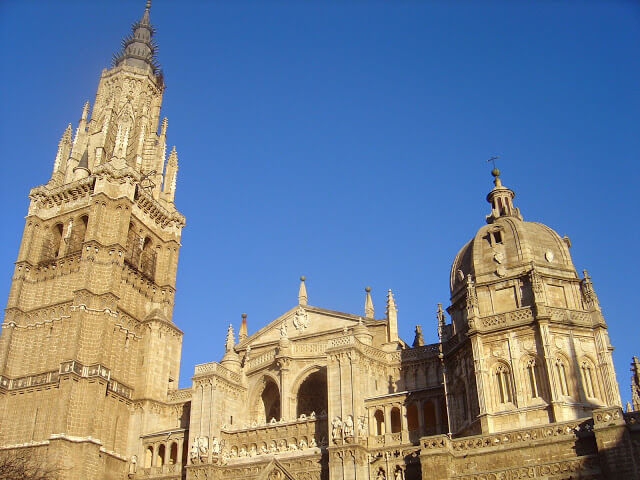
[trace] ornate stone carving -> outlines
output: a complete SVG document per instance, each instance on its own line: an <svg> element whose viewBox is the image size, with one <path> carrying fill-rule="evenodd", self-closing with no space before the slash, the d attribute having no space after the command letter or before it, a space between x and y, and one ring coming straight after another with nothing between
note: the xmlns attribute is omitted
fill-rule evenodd
<svg viewBox="0 0 640 480"><path fill-rule="evenodd" d="M310 320L308 314L302 306L299 306L293 318L293 324L296 329L301 332L305 330L309 326Z"/></svg>

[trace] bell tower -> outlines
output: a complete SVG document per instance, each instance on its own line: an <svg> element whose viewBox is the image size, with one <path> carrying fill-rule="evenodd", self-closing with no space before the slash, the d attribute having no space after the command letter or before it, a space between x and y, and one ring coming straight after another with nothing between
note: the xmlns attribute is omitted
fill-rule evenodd
<svg viewBox="0 0 640 480"><path fill-rule="evenodd" d="M112 66L102 71L91 113L89 102L84 104L75 132L69 123L58 144L50 180L30 190L30 202L10 288L0 339L0 447L33 448L64 469L65 478L103 478L110 473L124 473L126 459L137 453L140 432L169 422L163 406L170 390L177 388L182 334L172 321L176 273L181 231L186 221L174 204L178 164L175 146L166 154L167 118L159 120L164 86L162 73L155 59L154 29L150 22L150 1L142 15L122 42L122 50L114 56Z"/></svg>

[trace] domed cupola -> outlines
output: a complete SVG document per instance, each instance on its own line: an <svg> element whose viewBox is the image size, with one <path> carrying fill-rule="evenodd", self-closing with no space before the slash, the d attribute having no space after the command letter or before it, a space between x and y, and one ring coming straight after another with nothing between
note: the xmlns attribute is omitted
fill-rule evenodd
<svg viewBox="0 0 640 480"><path fill-rule="evenodd" d="M456 256L452 265L450 277L450 286L452 298L465 284L469 275L478 283L493 282L511 277L524 275L535 266L541 273L573 279L578 278L569 253L570 242L567 237L561 237L552 229L541 223L524 221L519 209L514 206L513 201L515 192L502 184L499 170L495 168L491 172L494 177L494 186L486 197L491 206L491 212L486 218L487 224L479 229L471 240L464 245Z"/></svg>

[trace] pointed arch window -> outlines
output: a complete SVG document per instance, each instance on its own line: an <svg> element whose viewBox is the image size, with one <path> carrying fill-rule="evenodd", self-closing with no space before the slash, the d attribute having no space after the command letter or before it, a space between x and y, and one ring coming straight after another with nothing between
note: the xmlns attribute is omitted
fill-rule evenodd
<svg viewBox="0 0 640 480"><path fill-rule="evenodd" d="M536 359L532 358L527 360L525 367L525 375L527 380L529 391L530 398L540 398L539 381L539 374Z"/></svg>
<svg viewBox="0 0 640 480"><path fill-rule="evenodd" d="M513 395L512 388L510 371L507 365L501 363L494 369L494 378L496 385L498 403L502 404L511 403L513 400Z"/></svg>
<svg viewBox="0 0 640 480"><path fill-rule="evenodd" d="M558 380L559 388L561 395L568 396L570 395L569 386L567 378L567 370L566 363L562 358L557 358L555 362L556 375Z"/></svg>

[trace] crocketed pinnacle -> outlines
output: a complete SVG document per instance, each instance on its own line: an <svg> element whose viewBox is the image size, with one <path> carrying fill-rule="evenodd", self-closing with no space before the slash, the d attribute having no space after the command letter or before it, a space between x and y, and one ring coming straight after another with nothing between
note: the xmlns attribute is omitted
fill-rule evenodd
<svg viewBox="0 0 640 480"><path fill-rule="evenodd" d="M153 40L155 30L151 24L149 15L150 7L150 1L147 1L144 12L140 20L134 23L131 28L133 32L122 40L122 49L119 53L114 54L112 63L114 67L123 64L130 65L138 68L150 70L156 76L160 76L160 68L157 62L156 57L157 46Z"/></svg>

